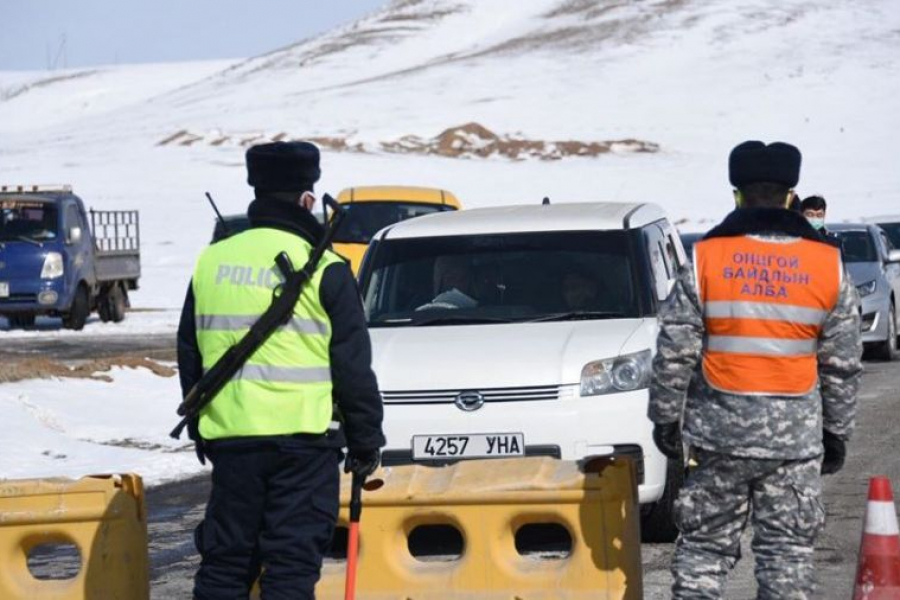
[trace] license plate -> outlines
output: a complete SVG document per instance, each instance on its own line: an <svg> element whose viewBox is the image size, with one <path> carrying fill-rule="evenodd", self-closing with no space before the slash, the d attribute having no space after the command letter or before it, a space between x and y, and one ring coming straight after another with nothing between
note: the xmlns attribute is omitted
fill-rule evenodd
<svg viewBox="0 0 900 600"><path fill-rule="evenodd" d="M412 454L413 460L426 460L444 458L456 458L460 459L475 458L488 458L524 455L524 435L520 433L507 433L503 434L470 434L448 435L420 435L412 437Z"/></svg>
<svg viewBox="0 0 900 600"><path fill-rule="evenodd" d="M8 282L0 282L0 298L4 298L9 297L9 286Z"/></svg>

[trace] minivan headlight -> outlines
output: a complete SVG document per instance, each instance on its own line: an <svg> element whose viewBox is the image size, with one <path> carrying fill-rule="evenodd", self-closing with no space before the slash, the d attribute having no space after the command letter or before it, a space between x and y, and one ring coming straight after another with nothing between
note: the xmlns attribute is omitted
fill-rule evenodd
<svg viewBox="0 0 900 600"><path fill-rule="evenodd" d="M57 252L48 252L45 258L41 273L41 279L54 279L62 276L64 272L63 260L61 254Z"/></svg>
<svg viewBox="0 0 900 600"><path fill-rule="evenodd" d="M650 349L609 359L600 360L589 363L584 366L581 375L580 396L589 396L636 390L646 388L649 384L651 372L651 354Z"/></svg>
<svg viewBox="0 0 900 600"><path fill-rule="evenodd" d="M856 286L858 292L861 298L873 294L876 290L876 280L872 280Z"/></svg>

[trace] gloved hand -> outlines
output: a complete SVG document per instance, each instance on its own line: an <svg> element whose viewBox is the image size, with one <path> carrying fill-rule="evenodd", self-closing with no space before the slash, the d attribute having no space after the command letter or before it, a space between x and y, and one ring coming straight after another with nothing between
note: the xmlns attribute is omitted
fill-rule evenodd
<svg viewBox="0 0 900 600"><path fill-rule="evenodd" d="M844 441L836 435L827 430L823 430L824 457L821 469L821 474L826 475L837 473L844 465L846 454L846 445Z"/></svg>
<svg viewBox="0 0 900 600"><path fill-rule="evenodd" d="M344 473L351 473L358 477L365 478L372 474L380 465L381 453L379 448L374 450L350 450L345 460L344 469Z"/></svg>
<svg viewBox="0 0 900 600"><path fill-rule="evenodd" d="M676 422L661 424L658 423L654 425L653 434L653 438L656 445L659 449L667 458L675 460L680 459L683 451L681 439L680 422Z"/></svg>

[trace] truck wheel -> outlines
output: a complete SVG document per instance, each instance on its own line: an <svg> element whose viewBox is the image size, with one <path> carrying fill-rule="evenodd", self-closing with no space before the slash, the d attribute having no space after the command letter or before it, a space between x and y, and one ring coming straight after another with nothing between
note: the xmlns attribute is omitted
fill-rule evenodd
<svg viewBox="0 0 900 600"><path fill-rule="evenodd" d="M69 312L63 316L63 324L65 328L75 330L82 330L85 324L90 311L90 301L88 291L86 287L82 285L77 289Z"/></svg>
<svg viewBox="0 0 900 600"><path fill-rule="evenodd" d="M97 304L97 311L100 318L101 322L105 323L111 320L109 304L108 299L105 293L99 300Z"/></svg>
<svg viewBox="0 0 900 600"><path fill-rule="evenodd" d="M670 543L675 541L679 533L674 520L674 505L684 481L684 469L682 461L669 459L667 463L666 483L662 497L650 506L648 510L641 515L641 532L642 542L653 543Z"/></svg>
<svg viewBox="0 0 900 600"><path fill-rule="evenodd" d="M15 315L11 315L7 317L8 319L10 328L23 328L32 327L35 323L36 318L34 314L19 314Z"/></svg>
<svg viewBox="0 0 900 600"><path fill-rule="evenodd" d="M876 349L877 357L886 361L893 361L900 358L900 350L898 350L897 325L896 320L895 304L891 300L887 317L887 337L884 342L879 343Z"/></svg>
<svg viewBox="0 0 900 600"><path fill-rule="evenodd" d="M127 304L127 296L121 285L115 284L110 290L106 298L106 303L108 308L110 320L116 323L124 321Z"/></svg>

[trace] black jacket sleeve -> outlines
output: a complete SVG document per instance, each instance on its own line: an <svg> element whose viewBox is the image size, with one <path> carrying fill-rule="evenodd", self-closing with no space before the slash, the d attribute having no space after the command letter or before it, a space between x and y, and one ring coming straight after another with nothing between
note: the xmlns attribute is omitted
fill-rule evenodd
<svg viewBox="0 0 900 600"><path fill-rule="evenodd" d="M320 299L331 321L330 359L334 397L343 418L348 447L351 451L373 450L385 446L385 439L382 431L383 405L376 378L371 366L371 344L359 293L354 276L346 263L335 263L326 268L320 285Z"/></svg>
<svg viewBox="0 0 900 600"><path fill-rule="evenodd" d="M202 359L196 337L195 309L195 303L191 284L189 284L180 320L177 336L177 361L183 398L202 377Z"/></svg>

